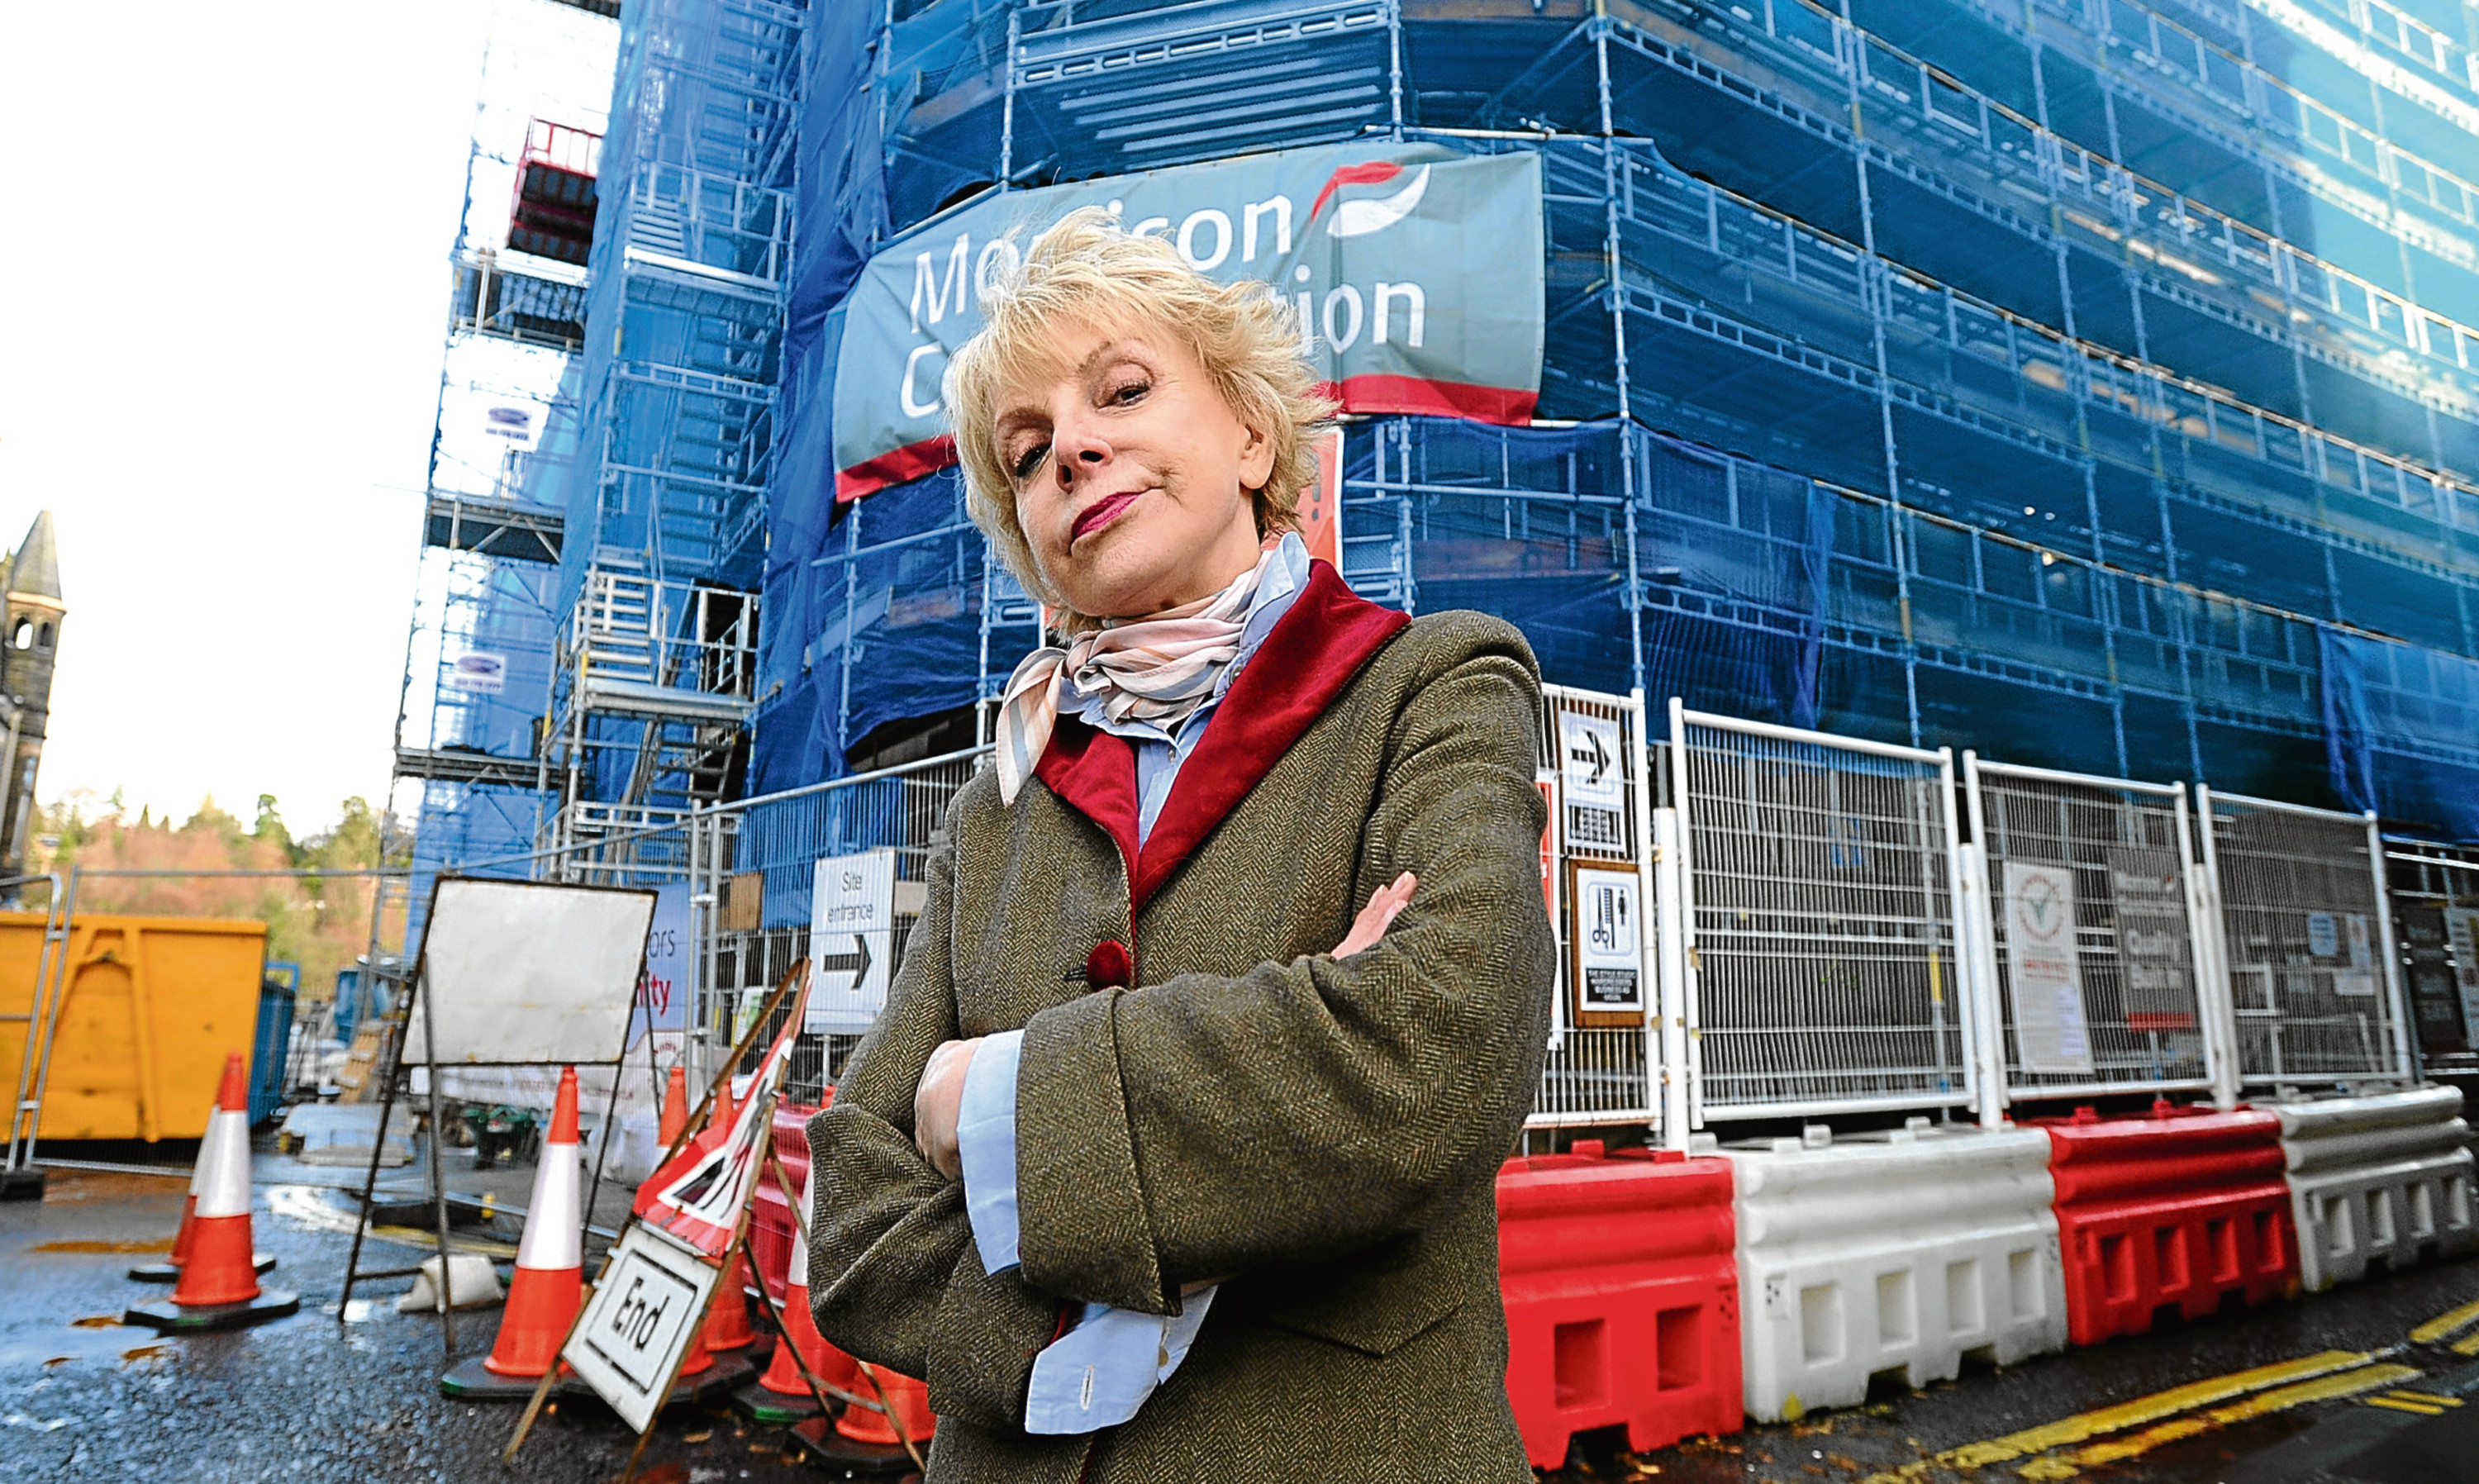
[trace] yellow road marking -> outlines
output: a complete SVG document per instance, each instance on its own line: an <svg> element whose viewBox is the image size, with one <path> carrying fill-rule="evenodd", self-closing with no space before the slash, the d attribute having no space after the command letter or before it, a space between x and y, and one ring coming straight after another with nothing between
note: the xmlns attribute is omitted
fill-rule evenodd
<svg viewBox="0 0 2479 1484"><path fill-rule="evenodd" d="M2450 1347L2454 1353L2465 1356L2479 1354L2479 1332L2453 1342Z"/></svg>
<svg viewBox="0 0 2479 1484"><path fill-rule="evenodd" d="M2417 1368L2389 1364L2372 1366L2253 1395L2240 1402L2160 1423L2133 1436L2082 1448L2070 1456L2077 1465L2089 1466L2115 1462L2134 1457L2158 1446L2247 1420L2283 1411L2311 1402L2351 1396L2419 1376Z"/></svg>
<svg viewBox="0 0 2479 1484"><path fill-rule="evenodd" d="M2447 1394L2409 1390L2398 1390L2388 1394L2398 1398L2446 1407L2459 1407L2465 1404L2462 1398Z"/></svg>
<svg viewBox="0 0 2479 1484"><path fill-rule="evenodd" d="M2410 1331L2408 1339L2415 1343L2432 1343L2442 1340L2479 1318L2479 1300L2461 1306L2422 1323Z"/></svg>
<svg viewBox="0 0 2479 1484"><path fill-rule="evenodd" d="M1968 1445L1868 1477L1862 1484L1898 1484L1923 1476L1932 1469L1975 1469L2143 1425L2199 1406L2220 1402L2266 1388L2348 1370L2373 1359L2369 1352L2331 1350L2278 1364L2202 1380L1996 1439ZM2406 1377L2388 1373L2373 1384L2390 1384Z"/></svg>
<svg viewBox="0 0 2479 1484"><path fill-rule="evenodd" d="M2445 1415L2445 1408L2401 1399L2388 1395L2362 1397L2362 1404L2431 1417L2440 1417Z"/></svg>

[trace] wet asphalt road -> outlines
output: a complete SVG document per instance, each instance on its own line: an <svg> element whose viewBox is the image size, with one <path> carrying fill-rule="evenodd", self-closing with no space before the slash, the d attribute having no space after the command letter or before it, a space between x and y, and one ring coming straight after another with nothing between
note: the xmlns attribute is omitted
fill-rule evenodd
<svg viewBox="0 0 2479 1484"><path fill-rule="evenodd" d="M533 1480L598 1484L617 1477L632 1441L620 1423L591 1404L571 1403L544 1420L513 1467L498 1462L516 1409L447 1400L436 1390L443 1358L437 1318L392 1312L402 1279L337 1313L350 1227L341 1193L262 1182L254 1214L258 1245L281 1261L266 1283L300 1292L300 1314L250 1331L171 1340L115 1322L124 1307L165 1292L127 1281L125 1267L168 1245L185 1187L177 1180L55 1170L45 1202L0 1204L0 1479L463 1481ZM1556 1484L1659 1478L1665 1484L1804 1484L1898 1476L1924 1481L2069 1478L2240 1484L2414 1484L2479 1478L2479 1362L2406 1339L2415 1324L2479 1297L2479 1260L2466 1260L1997 1370L1967 1370L1958 1382L1885 1393L1868 1406L1634 1457L1605 1439L1589 1439ZM1963 1471L1938 1453L2211 1376L2339 1347L2417 1370L2399 1387L2471 1401L2408 1412L2344 1396L2208 1427L2116 1463L2076 1463L2072 1447ZM640 1475L661 1484L823 1479L829 1475L785 1454L781 1434L746 1424L720 1406L667 1413ZM498 1318L493 1310L459 1317L460 1354L484 1352ZM420 1254L381 1245L368 1261L401 1266Z"/></svg>

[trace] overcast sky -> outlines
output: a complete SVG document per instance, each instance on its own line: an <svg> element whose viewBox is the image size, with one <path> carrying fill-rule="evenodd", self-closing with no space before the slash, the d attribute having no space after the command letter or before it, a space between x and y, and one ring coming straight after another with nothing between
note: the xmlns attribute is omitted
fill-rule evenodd
<svg viewBox="0 0 2479 1484"><path fill-rule="evenodd" d="M0 139L6 139L8 230L0 232L0 541L13 547L38 508L56 512L67 617L38 793L47 803L80 787L185 817L207 793L243 816L259 793L276 794L297 833L331 821L345 795L384 798L417 564L421 494L441 369L447 276L486 40L562 38L607 23L538 0L251 1L247 4L13 5L0 11Z"/></svg>

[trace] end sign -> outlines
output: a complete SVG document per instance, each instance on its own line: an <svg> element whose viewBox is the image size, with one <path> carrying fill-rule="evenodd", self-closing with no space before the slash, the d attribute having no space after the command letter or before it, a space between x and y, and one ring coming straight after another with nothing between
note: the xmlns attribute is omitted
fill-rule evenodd
<svg viewBox="0 0 2479 1484"><path fill-rule="evenodd" d="M815 865L812 919L809 942L810 985L804 1030L813 1033L866 1034L883 1006L891 970L895 852L882 848L862 853L821 859Z"/></svg>

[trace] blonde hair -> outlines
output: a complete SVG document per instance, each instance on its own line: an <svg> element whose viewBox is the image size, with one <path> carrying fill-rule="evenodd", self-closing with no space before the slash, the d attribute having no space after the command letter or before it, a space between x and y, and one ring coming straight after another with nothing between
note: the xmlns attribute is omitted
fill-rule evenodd
<svg viewBox="0 0 2479 1484"><path fill-rule="evenodd" d="M1239 422L1267 438L1275 455L1265 486L1250 491L1260 535L1295 527L1299 497L1316 473L1313 439L1330 422L1336 405L1316 388L1291 308L1261 280L1219 285L1192 269L1162 237L1131 235L1105 210L1089 207L1075 211L1033 240L1020 262L1000 275L983 294L985 326L953 355L945 376L944 398L953 418L969 515L1027 591L1052 607L1059 627L1069 633L1097 627L1100 620L1071 611L1042 578L1017 515L1015 492L995 438L996 400L1004 385L1043 371L1050 333L1062 320L1081 319L1131 329L1163 326L1187 343Z"/></svg>

